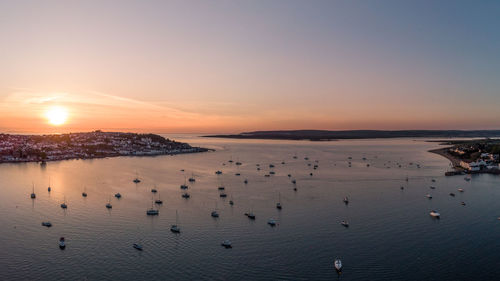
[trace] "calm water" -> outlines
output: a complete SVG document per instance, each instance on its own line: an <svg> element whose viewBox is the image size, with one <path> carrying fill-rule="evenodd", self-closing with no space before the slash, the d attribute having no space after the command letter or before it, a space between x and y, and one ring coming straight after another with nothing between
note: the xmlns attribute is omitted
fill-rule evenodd
<svg viewBox="0 0 500 281"><path fill-rule="evenodd" d="M125 157L90 160L74 160L48 163L45 168L33 163L0 165L0 238L0 279L5 280L146 280L330 280L338 278L333 266L334 257L340 257L345 265L341 280L493 280L500 276L500 185L500 178L488 175L473 176L470 182L463 181L463 176L443 177L449 165L448 160L427 152L437 144L406 139L323 142L258 141L224 140L180 137L175 139L218 150L210 153L154 157ZM150 208L154 184L164 202L157 217L147 217L145 211ZM190 200L182 199L179 186L193 173L197 182L189 185ZM174 222L177 209L182 233L176 236L168 230ZM222 182L226 187L227 199L219 198L217 187ZM57 247L60 235L65 237L68 245L63 252ZM105 209L108 199L119 191L122 199L111 198L112 210ZM226 238L233 242L233 249L225 249L219 245ZM275 176L265 177L270 163L275 164ZM428 213L433 209L439 210L441 220L432 219ZM243 214L251 210L256 214L256 221L251 221ZM272 228L265 222L272 217L278 221L278 226ZM136 241L145 247L141 253L131 247ZM29 198L33 181L37 197L34 201ZM221 216L214 220L209 214L216 207ZM320 166L316 171L306 164L316 160ZM288 177L289 172L297 181L297 192ZM283 210L274 208L280 193ZM351 226L346 229L338 223L346 218ZM39 225L49 219L54 227L46 228ZM59 208L65 197L68 205L67 211ZM241 167L226 162L231 159L242 162ZM132 183L137 172L142 180L139 184ZM351 202L346 206L341 200L348 194ZM223 176L215 176L215 170L223 170ZM52 193L46 192L50 177ZM80 196L85 186L88 198ZM347 163L349 155L353 158L351 168ZM262 170L257 172L256 163L261 163ZM426 193L432 194L432 201L425 198ZM465 188L464 194L457 191L458 187ZM234 206L228 204L232 195ZM456 197L449 196L450 191L456 193Z"/></svg>

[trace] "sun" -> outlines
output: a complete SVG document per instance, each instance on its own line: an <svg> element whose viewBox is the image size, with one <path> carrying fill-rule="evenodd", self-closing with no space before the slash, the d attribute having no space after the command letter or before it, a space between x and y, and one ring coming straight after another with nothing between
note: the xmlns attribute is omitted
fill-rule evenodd
<svg viewBox="0 0 500 281"><path fill-rule="evenodd" d="M62 125L62 124L66 123L68 116L68 112L66 108L58 106L53 106L46 111L45 116L50 124L56 126Z"/></svg>

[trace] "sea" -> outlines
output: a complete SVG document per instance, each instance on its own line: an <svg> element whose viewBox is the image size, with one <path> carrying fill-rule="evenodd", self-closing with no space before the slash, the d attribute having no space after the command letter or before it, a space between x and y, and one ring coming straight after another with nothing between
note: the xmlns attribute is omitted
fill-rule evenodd
<svg viewBox="0 0 500 281"><path fill-rule="evenodd" d="M164 135L169 138L214 150L210 152L152 157L122 157L37 163L0 163L0 280L500 280L500 177L487 174L444 177L451 165L447 159L427 151L442 146L427 139L380 139L325 141L242 140L207 138L190 135ZM334 267L334 259L340 259L344 267L339 275ZM146 211L151 208L159 210L159 216L147 216ZM169 231L172 224L177 224L182 231L178 234ZM66 249L59 249L59 237L65 237ZM232 248L220 246L224 240L231 240ZM432 210L441 213L439 220L430 216ZM133 248L134 242L143 246L142 252ZM51 221L52 227L41 226L43 221ZM256 220L250 219L244 214L252 212ZM189 186L186 191L179 188L184 182ZM214 210L220 214L217 219L210 215ZM34 186L36 199L29 198ZM268 224L270 219L277 221L275 227ZM227 198L220 197L222 185ZM184 192L191 194L189 199L181 197ZM349 227L341 226L341 221L348 221ZM275 207L279 201L282 206L281 211ZM68 209L59 207L65 201ZM154 204L160 198L164 204ZM132 182L138 176L140 183ZM121 198L113 197L120 192Z"/></svg>

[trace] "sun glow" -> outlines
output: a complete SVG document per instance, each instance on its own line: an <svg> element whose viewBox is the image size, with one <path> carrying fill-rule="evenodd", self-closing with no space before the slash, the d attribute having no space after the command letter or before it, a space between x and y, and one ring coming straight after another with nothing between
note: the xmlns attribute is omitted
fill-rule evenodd
<svg viewBox="0 0 500 281"><path fill-rule="evenodd" d="M50 108L46 111L45 116L50 124L56 126L62 125L62 124L66 123L68 115L68 112L66 108L58 106L55 106Z"/></svg>

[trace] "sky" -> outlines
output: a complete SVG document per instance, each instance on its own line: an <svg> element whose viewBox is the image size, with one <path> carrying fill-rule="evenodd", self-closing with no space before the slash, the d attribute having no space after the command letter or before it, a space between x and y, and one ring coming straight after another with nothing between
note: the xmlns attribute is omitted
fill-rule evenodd
<svg viewBox="0 0 500 281"><path fill-rule="evenodd" d="M42 133L88 131L97 129L163 133L234 133L257 130L310 129L344 130L357 129L500 129L500 1L390 1L322 0L304 1L282 0L214 1L127 1L123 0L47 1L0 0L0 132L25 132ZM67 117L63 123L55 125L47 116L54 108L62 108Z"/></svg>

